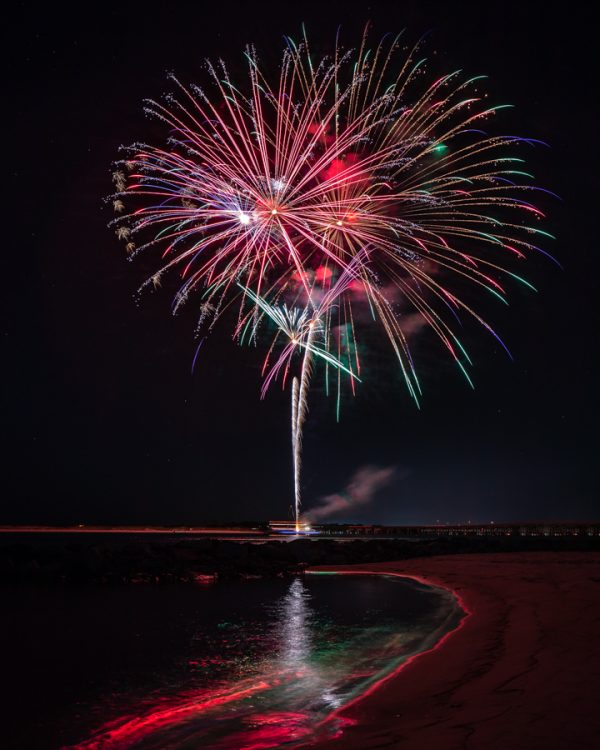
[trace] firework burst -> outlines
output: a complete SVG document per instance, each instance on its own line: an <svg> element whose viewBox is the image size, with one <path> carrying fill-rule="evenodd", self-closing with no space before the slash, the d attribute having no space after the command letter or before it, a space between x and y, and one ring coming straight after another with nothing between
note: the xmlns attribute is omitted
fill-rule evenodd
<svg viewBox="0 0 600 750"><path fill-rule="evenodd" d="M488 106L480 93L481 77L465 78L459 70L430 81L417 47L402 51L399 37L369 47L366 33L357 49L345 51L336 45L330 57L313 56L306 37L298 44L288 38L278 78L262 70L256 50L246 49L247 77L234 83L225 65L206 62L206 87L183 85L173 77L175 92L163 101L147 101L146 111L163 121L170 132L164 146L134 144L113 174L116 192L110 197L117 217L112 224L131 257L140 252L156 253L160 268L148 281L156 288L165 272L176 271L182 281L174 300L174 311L195 292L201 300L200 323L211 328L227 308L236 310L235 338L256 341L264 329L275 328L265 357L263 394L280 375L284 387L291 373L295 514L298 523L300 504L300 453L311 371L318 362L337 375L338 397L343 374L353 389L360 378L359 346L364 329L374 322L385 330L411 396L418 402L421 390L402 320L414 314L435 333L470 384L468 353L453 331L463 316L471 317L496 336L490 325L461 296L469 285L506 303L506 282L529 283L506 266L540 250L537 239L549 235L537 225L543 214L529 199L537 191L516 153L520 146L537 142L509 135L490 135L483 129L503 106Z"/></svg>

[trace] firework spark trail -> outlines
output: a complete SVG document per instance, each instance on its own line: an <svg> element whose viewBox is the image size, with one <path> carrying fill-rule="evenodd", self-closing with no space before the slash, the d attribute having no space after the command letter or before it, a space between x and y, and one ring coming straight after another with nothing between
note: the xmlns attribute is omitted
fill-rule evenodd
<svg viewBox="0 0 600 750"><path fill-rule="evenodd" d="M298 377L294 376L291 389L291 429L292 457L294 488L294 504L295 520L297 527L299 522L299 509L301 500L300 477L301 448L298 444L298 410L299 388L299 382Z"/></svg>
<svg viewBox="0 0 600 750"><path fill-rule="evenodd" d="M308 409L308 393L312 372L313 358L321 359L329 365L347 373L353 380L358 378L354 372L316 343L317 334L325 332L322 319L326 317L337 302L341 293L356 279L356 269L367 254L361 253L355 257L336 283L313 308L301 310L273 306L250 290L242 287L247 295L253 300L265 316L271 319L289 340L276 364L272 367L263 387L264 391L284 366L288 368L290 360L297 348L301 348L303 352L300 378L294 376L292 380L291 395L291 434L294 489L294 513L297 530L299 526L301 499L301 460L303 427ZM253 317L254 326L260 321ZM240 327L245 326L245 321L241 320Z"/></svg>
<svg viewBox="0 0 600 750"><path fill-rule="evenodd" d="M308 408L308 392L312 368L312 358L313 342L318 321L313 320L309 325L309 330L306 341L306 346L302 363L300 383L294 377L293 393L296 397L292 412L296 417L292 428L294 433L293 441L294 453L294 482L295 516L297 528L299 523L301 500L301 486L300 482L303 427Z"/></svg>
<svg viewBox="0 0 600 750"><path fill-rule="evenodd" d="M112 174L116 192L109 198L117 215L112 224L131 258L141 252L162 254L161 266L145 283L156 289L167 271L179 271L181 283L172 308L176 313L194 291L202 295L199 324L211 327L226 314L237 314L233 335L240 341L258 342L260 329L276 324L264 362L262 396L280 375L284 387L289 376L292 383L292 428L296 521L300 505L300 456L311 371L321 361L328 389L330 367L337 371L337 402L339 410L342 373L348 375L353 394L360 370L359 350L369 315L388 337L410 396L419 404L421 389L402 316L417 315L436 336L471 386L469 355L456 333L470 317L505 346L500 337L463 296L467 288L507 304L508 284L532 285L505 265L539 252L548 255L536 242L552 235L535 225L544 215L528 198L548 191L534 186L515 151L541 142L511 135L491 135L482 128L508 105L488 106L479 90L483 76L466 78L457 70L429 82L418 44L401 56L399 37L385 39L370 48L366 31L357 50L334 49L334 55L317 59L309 50L306 34L299 44L288 38L277 81L262 69L254 47L246 49L247 81L234 83L224 63L206 63L206 87L186 86L173 77L176 93L161 101L147 101L146 110L170 129L166 147L134 144ZM300 374L293 372L295 354L301 355Z"/></svg>

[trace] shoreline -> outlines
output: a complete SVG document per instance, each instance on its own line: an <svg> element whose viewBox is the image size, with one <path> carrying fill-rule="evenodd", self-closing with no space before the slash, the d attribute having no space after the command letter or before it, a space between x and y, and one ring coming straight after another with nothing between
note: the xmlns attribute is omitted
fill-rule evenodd
<svg viewBox="0 0 600 750"><path fill-rule="evenodd" d="M442 556L484 556L504 553L521 554L536 551L564 555L572 553L600 556L600 537L529 538L509 537L483 538L454 537L430 539L378 539L274 538L255 536L242 539L180 534L130 534L125 532L100 534L87 532L65 534L43 533L0 534L0 584L77 584L156 584L182 582L193 585L210 579L241 579L259 576L294 576L309 568L332 566L368 566L389 561L436 558ZM420 567L412 572L420 574Z"/></svg>
<svg viewBox="0 0 600 750"><path fill-rule="evenodd" d="M337 737L318 739L309 746L321 750L366 750L378 748L462 750L497 749L549 750L576 747L582 750L593 747L600 727L597 697L600 692L600 650L597 644L600 630L600 553L523 552L422 558L386 563L316 567L310 569L343 573L384 573L409 576L423 583L451 590L467 613L458 626L444 635L432 648L415 655L336 713L345 728Z"/></svg>
<svg viewBox="0 0 600 750"><path fill-rule="evenodd" d="M363 566L346 566L334 570L329 568L307 569L304 574L316 574L381 576L392 577L410 580L427 587L442 590L451 594L460 613L453 613L458 619L455 624L441 634L433 644L422 650L411 654L359 694L353 698L316 725L315 736L324 747L329 747L332 739L340 739L344 733L343 726L352 726L357 723L355 719L347 717L353 706L380 689L384 689L386 684L397 678L406 667L423 655L441 648L449 638L463 627L468 619L472 616L472 612L458 593L452 589L422 576L387 570L370 570ZM339 722L340 728L331 733L331 723ZM315 747L317 743L313 740L308 746Z"/></svg>

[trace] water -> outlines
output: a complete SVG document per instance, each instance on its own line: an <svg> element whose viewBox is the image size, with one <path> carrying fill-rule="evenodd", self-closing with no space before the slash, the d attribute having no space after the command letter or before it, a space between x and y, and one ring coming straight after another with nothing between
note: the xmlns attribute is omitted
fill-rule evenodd
<svg viewBox="0 0 600 750"><path fill-rule="evenodd" d="M226 750L259 750L278 747L298 747L317 736L331 737L343 732L346 725L338 710L399 666L408 657L431 646L460 620L462 614L452 594L402 578L385 576L311 574L293 579L226 582L200 587L185 585L160 586L32 588L4 589L2 595L7 610L2 622L3 682L9 700L4 702L8 747L47 750L76 746L79 750Z"/></svg>

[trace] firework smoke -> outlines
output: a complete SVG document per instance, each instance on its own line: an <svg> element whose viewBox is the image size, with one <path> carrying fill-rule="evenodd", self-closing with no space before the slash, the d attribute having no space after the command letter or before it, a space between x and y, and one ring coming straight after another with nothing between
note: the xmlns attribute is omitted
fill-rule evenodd
<svg viewBox="0 0 600 750"><path fill-rule="evenodd" d="M344 491L326 496L320 500L320 504L307 513L307 518L312 522L321 521L326 518L343 513L348 514L372 502L377 492L399 478L400 474L395 466L379 467L371 465L367 465L356 471Z"/></svg>

